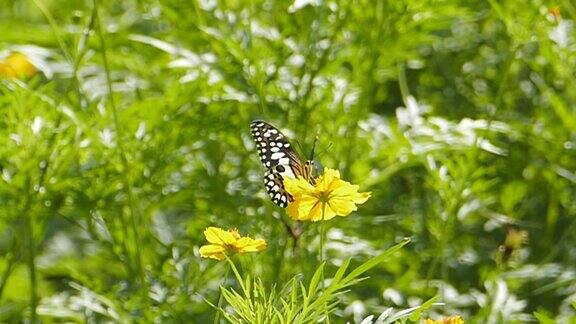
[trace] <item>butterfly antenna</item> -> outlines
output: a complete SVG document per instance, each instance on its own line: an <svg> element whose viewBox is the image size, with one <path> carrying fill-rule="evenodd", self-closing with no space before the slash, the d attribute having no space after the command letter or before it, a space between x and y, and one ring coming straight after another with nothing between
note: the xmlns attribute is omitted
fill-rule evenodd
<svg viewBox="0 0 576 324"><path fill-rule="evenodd" d="M325 152L329 151L332 146L333 146L333 142L330 142L319 154L319 155L324 153Z"/></svg>
<svg viewBox="0 0 576 324"><path fill-rule="evenodd" d="M316 144L319 139L319 134L317 133L314 140L313 144L312 149L309 160L312 161L314 158Z"/></svg>
<svg viewBox="0 0 576 324"><path fill-rule="evenodd" d="M300 153L304 152L304 150L303 146L300 141L296 139L297 140L294 140L295 145L297 148L297 152Z"/></svg>

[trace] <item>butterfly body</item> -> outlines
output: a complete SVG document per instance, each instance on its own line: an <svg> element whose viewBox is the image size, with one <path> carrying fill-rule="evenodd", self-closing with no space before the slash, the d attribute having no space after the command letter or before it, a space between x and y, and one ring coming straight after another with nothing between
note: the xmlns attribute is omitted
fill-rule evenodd
<svg viewBox="0 0 576 324"><path fill-rule="evenodd" d="M302 177L309 181L312 179L312 171L313 161L303 161L293 148L284 135L275 127L261 120L255 120L250 124L252 136L256 144L260 159L263 165L267 170L264 177L265 188L272 201L281 207L286 208L293 198L285 191L283 180L285 178L291 178Z"/></svg>

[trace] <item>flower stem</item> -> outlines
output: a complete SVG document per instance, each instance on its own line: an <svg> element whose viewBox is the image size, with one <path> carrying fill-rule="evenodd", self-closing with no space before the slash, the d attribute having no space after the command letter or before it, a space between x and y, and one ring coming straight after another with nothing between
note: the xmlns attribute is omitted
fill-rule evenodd
<svg viewBox="0 0 576 324"><path fill-rule="evenodd" d="M319 256L319 261L320 263L324 262L323 252L324 238L324 222L322 221L320 225L320 237Z"/></svg>
<svg viewBox="0 0 576 324"><path fill-rule="evenodd" d="M320 263L324 262L324 253L323 249L324 243L325 227L324 222L325 209L325 205L323 202L322 209L322 218L320 222L320 238L319 255L319 259Z"/></svg>
<svg viewBox="0 0 576 324"><path fill-rule="evenodd" d="M325 208L326 204L322 202L322 217L320 225L320 237L319 258L320 264L323 264L325 260L324 259L324 252L325 230ZM324 268L321 273L321 282L322 294L326 293L325 292L325 283L324 272L325 268ZM327 310L327 305L328 301L324 306L325 318L325 322L330 324L328 309Z"/></svg>

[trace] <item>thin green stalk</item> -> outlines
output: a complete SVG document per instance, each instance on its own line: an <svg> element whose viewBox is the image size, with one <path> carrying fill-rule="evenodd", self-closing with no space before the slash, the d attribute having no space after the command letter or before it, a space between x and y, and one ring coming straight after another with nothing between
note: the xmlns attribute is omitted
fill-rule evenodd
<svg viewBox="0 0 576 324"><path fill-rule="evenodd" d="M407 99L410 94L410 93L407 82L406 76L405 67L403 63L399 63L398 66L398 82L401 95L403 101L406 106L407 104Z"/></svg>
<svg viewBox="0 0 576 324"><path fill-rule="evenodd" d="M320 237L319 258L320 264L324 264L324 252L325 230L325 211L326 203L323 203L322 208L322 217L320 225ZM325 286L324 269L321 273L321 282L322 294L326 293L325 292ZM324 305L325 316L326 318L326 323L330 323L328 310L327 306L328 302L327 301Z"/></svg>
<svg viewBox="0 0 576 324"><path fill-rule="evenodd" d="M56 20L54 18L41 0L32 0L36 5L42 12L48 21L49 25L52 30L57 42L68 62L73 62L73 60L64 41L61 36Z"/></svg>
<svg viewBox="0 0 576 324"><path fill-rule="evenodd" d="M25 222L23 231L26 248L26 262L29 270L30 292L30 320L33 324L37 322L37 308L38 304L37 283L37 271L35 266L36 246L34 235L34 230L35 218L32 210L33 198L30 191L30 179L27 179L25 202L22 212L24 216ZM74 70L72 78L73 80L68 88L69 90L77 77L77 72L80 60L73 61L62 37L55 20L48 9L44 5L42 1L38 0L33 1L42 12L48 21L51 28L64 55L68 61L74 63ZM2 294L8 278L12 272L16 257L12 256L9 260L8 264L0 284L0 295ZM43 185L48 166L49 160L46 158L46 166L42 168L39 182L39 186ZM56 132L51 137L49 142L51 143L55 140ZM61 121L61 114L56 122L57 128Z"/></svg>
<svg viewBox="0 0 576 324"><path fill-rule="evenodd" d="M130 168L127 157L126 151L124 147L119 115L114 98L112 84L109 62L108 63L106 45L98 10L98 1L94 0L95 20L96 18L98 35L101 47L101 52L106 78L106 82L108 90L108 96L113 117L113 122L117 137L117 146L121 161L123 172L121 172L122 181L127 194L130 213L130 226L134 239L135 257L138 279L143 288L146 286L145 274L141 249L141 241L136 219L138 214L133 191L132 184L129 177L129 172ZM141 289L144 300L147 300L147 289Z"/></svg>
<svg viewBox="0 0 576 324"><path fill-rule="evenodd" d="M16 261L17 261L15 255L11 252L10 252L6 254L7 263L1 278L0 279L0 300L2 296L2 295L7 283L8 279L13 272ZM15 244L15 240L14 239L9 250L9 251L13 251L15 248L14 249Z"/></svg>
<svg viewBox="0 0 576 324"><path fill-rule="evenodd" d="M33 324L37 323L37 313L36 311L38 303L37 288L37 277L35 263L35 253L34 228L33 212L31 211L32 199L30 192L30 179L27 177L25 188L24 206L22 211L25 222L23 231L25 244L27 249L26 254L26 260L29 274L30 288L30 322Z"/></svg>
<svg viewBox="0 0 576 324"><path fill-rule="evenodd" d="M325 205L323 205L322 212L322 219L320 225L320 237L319 256L319 261L320 263L324 262L324 250L323 252L324 238L325 230L324 223L324 219Z"/></svg>
<svg viewBox="0 0 576 324"><path fill-rule="evenodd" d="M34 233L34 226L36 223L32 210L34 197L30 193L30 186L28 182L27 196L23 213L25 217L24 232L24 240L26 260L29 270L31 304L31 323L37 322L37 315L36 310L38 302L37 281L35 262L36 249ZM67 60L72 63L73 69L71 79L64 92L66 94L76 87L78 80L78 71L80 67L80 62L89 48L85 45L88 41L92 29L93 31L94 16L92 15L89 21L87 28L83 33L77 55L73 60L62 37L55 20L49 11L40 0L34 0L34 2L44 15L49 23L61 49ZM18 260L16 256L10 254L8 258L8 262L3 275L0 281L0 296L2 295L8 279L12 273ZM41 169L37 186L43 187L51 161L50 157L54 156L54 150L59 150L56 148L46 154L44 159L40 159L46 162ZM53 148L57 138L60 132L53 132L47 142L46 147ZM58 116L54 124L54 129L59 129L64 116L62 112ZM58 108L62 100L68 97L60 96L54 102L54 107ZM27 90L33 95L38 96L36 92L24 87Z"/></svg>
<svg viewBox="0 0 576 324"><path fill-rule="evenodd" d="M335 26L332 33L327 37L330 45L322 51L318 58L315 62L315 66L311 69L308 65L304 64L300 72L299 79L302 80L305 74L309 71L309 78L306 83L300 82L298 94L299 93L305 92L298 100L297 104L301 109L301 113L296 116L299 125L308 125L307 121L310 119L310 116L313 111L313 107L308 107L307 104L313 93L314 86L313 82L323 69L328 66L330 54L332 51L334 42L339 33L343 28L345 23L348 21L347 18L349 11L343 10L346 14L342 17L338 16L338 21L335 22ZM312 44L318 44L319 40L323 36L320 30L316 30L311 33L310 42ZM320 28L322 28L321 24L324 19L327 6L325 4L319 7L319 13L317 21ZM303 127L300 132L305 139L308 135L309 127ZM309 56L315 57L318 53L314 52L307 55ZM290 113L289 109L286 113Z"/></svg>
<svg viewBox="0 0 576 324"><path fill-rule="evenodd" d="M24 197L21 212L20 210L23 222L21 230L22 231L23 251L28 270L30 286L29 285L30 303L30 323L35 324L37 321L37 314L36 310L38 305L37 280L37 271L35 265L36 250L36 245L34 237L34 229L35 219L33 209L34 199L31 176L26 176L24 184L22 188ZM41 174L39 183L37 184L42 185L43 177ZM17 97L16 100L21 108L22 104ZM33 154L30 154L30 158L33 158ZM33 149L31 152L35 152Z"/></svg>
<svg viewBox="0 0 576 324"><path fill-rule="evenodd" d="M35 247L33 225L32 214L30 211L26 218L26 236L28 248L27 255L27 260L29 272L30 290L30 301L31 323L36 323L37 321L36 317L37 313L36 311L38 302L37 289L37 280L35 262Z"/></svg>

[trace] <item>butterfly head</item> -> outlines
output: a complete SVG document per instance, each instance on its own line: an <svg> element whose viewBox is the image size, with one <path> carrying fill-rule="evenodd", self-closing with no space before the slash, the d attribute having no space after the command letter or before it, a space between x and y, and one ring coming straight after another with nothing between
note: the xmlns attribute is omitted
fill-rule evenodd
<svg viewBox="0 0 576 324"><path fill-rule="evenodd" d="M322 174L323 168L322 164L319 161L315 160L308 160L304 162L305 168L305 174L307 175L306 179L312 184L316 183L315 182L314 180L318 175Z"/></svg>

